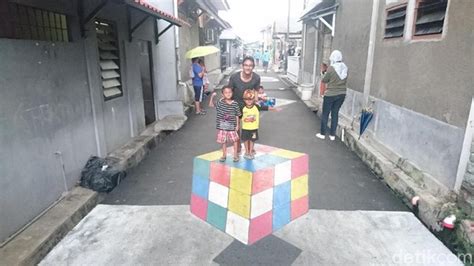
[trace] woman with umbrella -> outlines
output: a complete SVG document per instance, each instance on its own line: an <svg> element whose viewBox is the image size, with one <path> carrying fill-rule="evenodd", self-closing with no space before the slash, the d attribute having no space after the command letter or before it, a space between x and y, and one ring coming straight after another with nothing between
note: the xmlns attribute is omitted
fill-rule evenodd
<svg viewBox="0 0 474 266"><path fill-rule="evenodd" d="M198 46L186 52L185 56L192 59L192 65L190 75L192 78L192 82L195 94L195 111L197 115L205 115L205 113L201 107L201 105L203 94L203 88L205 84L204 81L206 71L205 67L199 64L198 61L199 57L201 57L215 53L216 53L220 50L216 47L212 46Z"/></svg>
<svg viewBox="0 0 474 266"><path fill-rule="evenodd" d="M329 116L331 113L331 125L329 135L330 140L335 140L336 131L338 123L338 113L344 101L346 93L346 85L348 73L348 68L342 61L342 53L335 49L331 54L329 59L330 61L330 66L326 69L322 68L322 72L323 76L321 82L326 83L327 87L324 94L320 133L316 133L316 138L325 139L328 127L327 125Z"/></svg>

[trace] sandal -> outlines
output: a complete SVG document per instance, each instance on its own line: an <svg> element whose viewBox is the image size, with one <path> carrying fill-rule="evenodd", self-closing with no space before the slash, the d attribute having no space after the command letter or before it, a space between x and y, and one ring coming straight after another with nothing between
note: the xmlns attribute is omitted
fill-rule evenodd
<svg viewBox="0 0 474 266"><path fill-rule="evenodd" d="M226 161L226 157L224 156L220 158L219 161L220 162L225 162Z"/></svg>
<svg viewBox="0 0 474 266"><path fill-rule="evenodd" d="M233 162L239 162L240 158L238 157L234 157L233 160Z"/></svg>

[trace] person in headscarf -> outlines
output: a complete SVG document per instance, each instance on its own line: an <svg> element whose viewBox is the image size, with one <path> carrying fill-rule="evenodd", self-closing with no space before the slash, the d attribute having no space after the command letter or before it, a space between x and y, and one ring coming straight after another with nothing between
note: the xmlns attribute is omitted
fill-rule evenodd
<svg viewBox="0 0 474 266"><path fill-rule="evenodd" d="M326 70L322 67L322 78L321 82L326 83L327 88L324 94L320 133L315 136L321 139L325 139L328 132L330 140L335 140L337 126L338 124L338 113L344 101L346 93L347 85L346 85L348 73L348 68L342 61L342 53L335 49L331 54L329 59L330 61L330 65ZM329 114L331 114L331 124L329 133L327 124L328 122Z"/></svg>

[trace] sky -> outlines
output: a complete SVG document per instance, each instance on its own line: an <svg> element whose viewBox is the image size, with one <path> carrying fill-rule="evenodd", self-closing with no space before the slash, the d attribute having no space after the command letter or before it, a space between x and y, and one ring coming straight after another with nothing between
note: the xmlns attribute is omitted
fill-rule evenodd
<svg viewBox="0 0 474 266"><path fill-rule="evenodd" d="M260 31L267 25L271 25L276 18L281 17L287 18L288 12L288 0L227 0L230 10L223 12L219 12L219 16L229 22L232 26L234 32L246 42L255 41L260 39L261 35ZM290 10L294 17L298 17L303 11L303 4L304 0L290 0ZM306 0L309 2L314 2L314 0Z"/></svg>

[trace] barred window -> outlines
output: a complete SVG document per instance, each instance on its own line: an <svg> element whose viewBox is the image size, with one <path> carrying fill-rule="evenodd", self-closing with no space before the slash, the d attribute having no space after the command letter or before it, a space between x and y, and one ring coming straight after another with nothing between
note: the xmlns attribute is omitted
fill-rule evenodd
<svg viewBox="0 0 474 266"><path fill-rule="evenodd" d="M424 0L418 2L416 14L416 19L414 33L415 36L430 35L437 34L441 34L443 30L444 22L447 6L447 0Z"/></svg>
<svg viewBox="0 0 474 266"><path fill-rule="evenodd" d="M8 8L8 12L3 13L5 25L0 28L0 38L21 39L37 40L57 42L70 42L67 16L63 14L32 7L31 7L9 2L7 8Z"/></svg>
<svg viewBox="0 0 474 266"><path fill-rule="evenodd" d="M99 54L99 60L101 75L104 99L109 100L123 95L121 82L120 67L120 54L116 26L110 22L102 20L95 20L95 26L97 38Z"/></svg>
<svg viewBox="0 0 474 266"><path fill-rule="evenodd" d="M386 22L384 38L394 38L403 37L405 25L406 11L407 6L405 4L404 6L395 8L390 10L387 10Z"/></svg>

